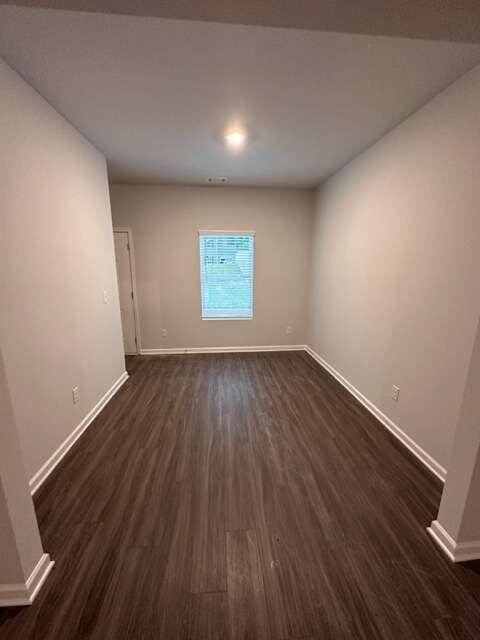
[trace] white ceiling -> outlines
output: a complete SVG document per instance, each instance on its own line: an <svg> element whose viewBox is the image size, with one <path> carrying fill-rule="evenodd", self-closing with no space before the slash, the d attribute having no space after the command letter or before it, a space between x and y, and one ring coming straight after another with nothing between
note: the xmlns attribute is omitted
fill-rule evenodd
<svg viewBox="0 0 480 640"><path fill-rule="evenodd" d="M106 0L3 0L0 4L7 4L104 13L110 13L226 23L330 31L345 33L357 33L438 40L449 40L480 43L480 3L475 0L365 0L213 0Z"/></svg>
<svg viewBox="0 0 480 640"><path fill-rule="evenodd" d="M115 181L179 183L205 183L206 176L228 176L231 184L254 185L315 186L443 88L480 61L479 45L375 36L140 17L0 6L0 55L108 156L111 179ZM231 155L219 141L219 131L235 118L247 124L255 137L242 154Z"/></svg>

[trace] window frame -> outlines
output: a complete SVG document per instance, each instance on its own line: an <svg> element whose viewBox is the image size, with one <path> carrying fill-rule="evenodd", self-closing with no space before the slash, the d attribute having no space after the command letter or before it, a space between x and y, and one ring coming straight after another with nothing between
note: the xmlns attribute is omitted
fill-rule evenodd
<svg viewBox="0 0 480 640"><path fill-rule="evenodd" d="M202 321L253 321L255 313L255 261L256 239L256 231L234 230L221 230L199 229L197 237L198 247L199 285L200 283L200 317ZM251 273L252 283L251 285L252 297L251 316L224 317L220 316L206 317L203 315L202 292L202 274L201 251L201 236L216 236L247 236L251 237L253 242L252 259L252 268Z"/></svg>

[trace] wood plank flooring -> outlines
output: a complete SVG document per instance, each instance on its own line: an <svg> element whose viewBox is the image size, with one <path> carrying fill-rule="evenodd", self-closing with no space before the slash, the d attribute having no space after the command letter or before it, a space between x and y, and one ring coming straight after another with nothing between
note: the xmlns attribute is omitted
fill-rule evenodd
<svg viewBox="0 0 480 640"><path fill-rule="evenodd" d="M472 640L480 638L480 562L454 566L441 555L424 529L436 515L442 487L387 431L305 352L132 357L126 363L131 377L40 490L35 501L44 546L57 563L33 607L0 609L0 640L182 640L299 639Z"/></svg>

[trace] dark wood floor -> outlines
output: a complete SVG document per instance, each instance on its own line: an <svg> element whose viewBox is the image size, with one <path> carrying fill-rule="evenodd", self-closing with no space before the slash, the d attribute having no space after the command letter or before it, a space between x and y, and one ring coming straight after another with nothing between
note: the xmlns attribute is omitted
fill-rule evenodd
<svg viewBox="0 0 480 640"><path fill-rule="evenodd" d="M282 353L137 357L127 362L131 377L38 493L35 502L45 548L57 563L33 607L0 610L0 640L83 639L108 640L229 639L333 639L472 640L480 638L480 572L478 562L455 567L442 556L427 535L425 527L436 515L442 487L379 423L305 353Z"/></svg>

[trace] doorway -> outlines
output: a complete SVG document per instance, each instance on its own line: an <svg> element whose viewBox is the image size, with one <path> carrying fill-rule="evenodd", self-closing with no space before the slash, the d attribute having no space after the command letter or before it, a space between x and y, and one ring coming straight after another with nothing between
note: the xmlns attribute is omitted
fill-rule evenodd
<svg viewBox="0 0 480 640"><path fill-rule="evenodd" d="M139 352L140 344L138 326L138 316L133 249L133 242L131 230L127 228L114 228L114 239L116 263L123 336L125 355L133 355Z"/></svg>

